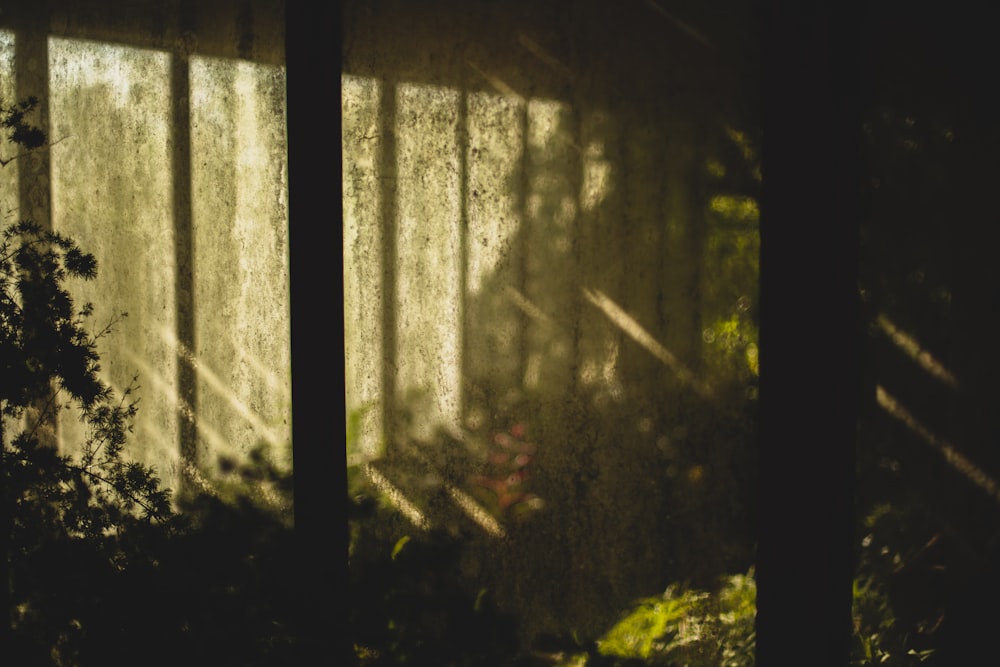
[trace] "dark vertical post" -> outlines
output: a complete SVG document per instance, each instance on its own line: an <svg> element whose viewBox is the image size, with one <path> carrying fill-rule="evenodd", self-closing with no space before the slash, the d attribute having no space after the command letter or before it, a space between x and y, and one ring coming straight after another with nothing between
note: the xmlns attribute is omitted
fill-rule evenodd
<svg viewBox="0 0 1000 667"><path fill-rule="evenodd" d="M7 488L4 456L6 445L2 412L0 412L0 646L10 646L12 636L12 601L10 556L12 537L14 498ZM0 409L7 407L0 401Z"/></svg>
<svg viewBox="0 0 1000 667"><path fill-rule="evenodd" d="M765 0L763 18L763 190L761 228L760 485L758 569L757 664L762 667L805 664L843 667L849 660L853 563L853 486L856 422L860 384L857 293L860 155L856 57L859 14L847 3L830 0Z"/></svg>
<svg viewBox="0 0 1000 667"><path fill-rule="evenodd" d="M290 0L286 6L286 49L292 369L294 501L298 610L298 665L351 664L344 600L347 572L347 533L345 529L346 467L344 442L337 436L344 433L345 420L342 317L343 305L342 236L341 62L340 2L317 3L306 0Z"/></svg>
<svg viewBox="0 0 1000 667"><path fill-rule="evenodd" d="M174 236L174 277L175 323L178 346L176 357L178 404L177 424L181 467L179 482L183 494L191 488L191 475L198 468L197 387L197 375L194 365L194 356L197 350L195 337L196 307L194 298L195 280L195 262L191 178L190 51L194 46L194 16L191 1L181 2L178 19L179 32L182 37L181 47L173 53L170 63L171 123L172 153L171 157Z"/></svg>

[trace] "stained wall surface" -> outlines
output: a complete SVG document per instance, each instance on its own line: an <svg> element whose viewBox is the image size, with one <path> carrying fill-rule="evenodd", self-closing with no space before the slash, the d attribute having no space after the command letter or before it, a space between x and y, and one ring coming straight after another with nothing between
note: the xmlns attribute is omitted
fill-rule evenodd
<svg viewBox="0 0 1000 667"><path fill-rule="evenodd" d="M532 632L599 634L628 602L681 579L709 586L721 573L744 572L752 565L755 448L758 146L751 37L736 5L717 15L688 7L679 15L657 3L503 3L499 7L387 2L345 2L343 94L345 340L349 467L358 481L393 509L385 532L392 537L443 530L475 545L455 576L495 591L503 606L527 619Z"/></svg>
<svg viewBox="0 0 1000 667"><path fill-rule="evenodd" d="M267 445L277 462L290 465L290 372L287 239L288 233L282 7L270 2L216 3L179 7L127 2L114 9L100 3L50 3L47 16L24 10L6 14L0 35L0 93L7 102L35 95L41 102L33 120L49 134L50 146L15 159L0 173L0 196L6 217L26 217L70 236L98 258L98 280L73 287L77 300L95 304L90 329L95 332L114 321L113 332L99 341L103 376L119 393L134 383L140 403L131 451L157 467L167 486L175 489L213 477L218 456L240 456L259 445ZM79 428L73 416L60 423L59 438L70 449Z"/></svg>

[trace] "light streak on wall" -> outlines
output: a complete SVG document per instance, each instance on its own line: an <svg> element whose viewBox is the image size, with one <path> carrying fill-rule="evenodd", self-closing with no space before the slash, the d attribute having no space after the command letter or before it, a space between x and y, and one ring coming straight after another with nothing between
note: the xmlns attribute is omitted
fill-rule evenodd
<svg viewBox="0 0 1000 667"><path fill-rule="evenodd" d="M228 440L205 420L197 419L198 413L183 401L177 390L172 375L157 370L140 355L125 347L124 356L132 364L142 379L140 395L144 399L140 404L141 409L151 402L161 403L173 413L180 413L196 425L199 437L205 447L213 456L203 457L199 464L211 463L215 455L238 456L243 452L236 448L238 444ZM137 430L146 433L146 437L136 441L156 453L155 463L158 471L176 487L175 477L183 470L187 470L190 463L183 461L175 440L162 436L158 424L146 420L139 423ZM65 424L62 429L68 430Z"/></svg>
<svg viewBox="0 0 1000 667"><path fill-rule="evenodd" d="M638 322L623 309L599 290L592 290L585 288L583 291L586 299L598 308L613 322L632 339L656 358L665 364L681 381L690 386L700 395L708 398L712 393L711 387L695 376L693 372L669 350L661 344Z"/></svg>
<svg viewBox="0 0 1000 667"><path fill-rule="evenodd" d="M1000 502L1000 485L984 471L949 442L937 436L920 422L900 404L898 400L881 386L877 386L876 393L877 402L882 409L939 452L943 459L957 471L981 489L996 501Z"/></svg>
<svg viewBox="0 0 1000 667"><path fill-rule="evenodd" d="M958 388L959 384L957 378L912 336L901 330L884 314L880 314L876 319L876 325L897 347L929 374L952 388Z"/></svg>
<svg viewBox="0 0 1000 667"><path fill-rule="evenodd" d="M279 429L271 428L262 415L252 409L248 404L241 400L233 384L224 382L207 364L179 342L174 334L168 330L162 330L160 334L170 348L188 361L206 387L228 405L228 411L245 421L254 434L253 439L261 439L270 445L277 447L286 444L290 436L290 431L287 427ZM199 428L207 428L205 419L198 420ZM201 400L206 400L205 396L201 394ZM218 439L225 441L221 434ZM138 356L132 358L138 361Z"/></svg>
<svg viewBox="0 0 1000 667"><path fill-rule="evenodd" d="M496 519L490 514L468 494L451 484L445 486L446 491L458 507L471 519L490 535L500 538L505 536L506 532Z"/></svg>
<svg viewBox="0 0 1000 667"><path fill-rule="evenodd" d="M547 328L558 328L557 323L520 292L512 287L508 286L505 290L510 300L520 309L538 324Z"/></svg>
<svg viewBox="0 0 1000 667"><path fill-rule="evenodd" d="M474 62L468 59L467 65L477 74L489 83L497 92L506 97L520 99L520 97L516 91L502 79L482 69Z"/></svg>
<svg viewBox="0 0 1000 667"><path fill-rule="evenodd" d="M578 152L570 125L571 106L557 101L540 99L531 99L528 104L528 127L527 140L532 166L529 175L528 217L535 224L549 232L549 240L558 254L567 255L571 246L572 226L577 214L577 196L567 167L572 163L567 154Z"/></svg>
<svg viewBox="0 0 1000 667"><path fill-rule="evenodd" d="M574 76L572 70L564 64L541 45L523 33L518 33L518 43L552 70L567 79L570 79Z"/></svg>
<svg viewBox="0 0 1000 667"><path fill-rule="evenodd" d="M427 531L432 527L430 522L415 504L411 502L400 489L396 486L375 467L371 464L365 464L362 468L363 472L375 488L415 526L419 529Z"/></svg>

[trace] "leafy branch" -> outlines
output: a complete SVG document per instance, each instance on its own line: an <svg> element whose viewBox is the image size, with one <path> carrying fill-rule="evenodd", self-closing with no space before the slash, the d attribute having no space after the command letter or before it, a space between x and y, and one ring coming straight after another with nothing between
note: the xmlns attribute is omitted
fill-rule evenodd
<svg viewBox="0 0 1000 667"><path fill-rule="evenodd" d="M86 628L79 619L91 612L82 608L71 610L51 592L69 585L59 577L84 557L91 568L72 587L94 588L80 599L94 599L105 594L98 577L123 572L127 566L155 561L154 548L182 524L171 503L171 496L152 467L126 458L124 450L137 410L137 376L119 396L102 378L97 343L112 332L127 314L115 315L93 335L87 327L94 308L89 302L77 307L68 285L74 280L91 281L97 276L97 260L70 238L29 220L20 220L0 231L0 583L0 643L6 647L19 640L55 657L56 664L72 664L78 647L67 639L100 628L99 612ZM45 134L26 120L39 102L32 98L11 106L0 103L0 136L29 151L45 146ZM75 408L86 430L80 442L62 433L66 454L41 441L41 424L55 424L61 411ZM7 164L15 158L0 159L0 166ZM63 584L41 582L40 576Z"/></svg>

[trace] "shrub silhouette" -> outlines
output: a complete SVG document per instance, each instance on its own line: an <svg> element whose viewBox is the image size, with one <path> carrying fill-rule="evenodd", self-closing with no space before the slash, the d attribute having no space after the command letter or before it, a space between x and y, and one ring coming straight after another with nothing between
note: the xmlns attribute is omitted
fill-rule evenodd
<svg viewBox="0 0 1000 667"><path fill-rule="evenodd" d="M112 333L118 317L93 333L88 329L91 304L76 305L68 289L74 280L95 280L98 262L73 240L27 219L8 224L0 239L0 583L0 642L6 658L18 665L55 665L176 664L182 660L219 665L288 665L293 644L290 523L291 475L275 467L263 447L253 451L246 462L220 461L223 474L197 493L175 499L153 469L126 456L138 403L135 380L119 397L101 379L97 340ZM14 152L0 158L2 166L31 150L45 149L45 135L27 120L39 102L33 98L10 106L0 102L0 130ZM70 410L84 423L82 441L57 444L53 435L58 416Z"/></svg>

